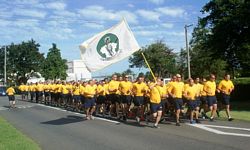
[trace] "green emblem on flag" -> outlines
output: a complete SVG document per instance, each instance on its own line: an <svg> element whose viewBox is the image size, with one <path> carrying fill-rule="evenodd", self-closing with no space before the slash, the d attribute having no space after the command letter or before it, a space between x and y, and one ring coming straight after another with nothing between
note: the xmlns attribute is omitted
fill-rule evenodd
<svg viewBox="0 0 250 150"><path fill-rule="evenodd" d="M118 37L114 34L110 33L108 33L104 35L99 41L97 45L97 49L96 47L98 53L104 61L105 60L109 60L111 59L119 53L119 41Z"/></svg>

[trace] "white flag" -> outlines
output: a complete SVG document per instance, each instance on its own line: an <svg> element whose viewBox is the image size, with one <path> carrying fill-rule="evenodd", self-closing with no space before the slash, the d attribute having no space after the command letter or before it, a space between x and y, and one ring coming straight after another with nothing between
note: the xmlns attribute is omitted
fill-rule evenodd
<svg viewBox="0 0 250 150"><path fill-rule="evenodd" d="M121 22L114 26L109 29L97 34L81 44L80 47L81 57L89 71L92 72L102 69L127 57L131 55L140 48L135 38L126 21L122 20Z"/></svg>

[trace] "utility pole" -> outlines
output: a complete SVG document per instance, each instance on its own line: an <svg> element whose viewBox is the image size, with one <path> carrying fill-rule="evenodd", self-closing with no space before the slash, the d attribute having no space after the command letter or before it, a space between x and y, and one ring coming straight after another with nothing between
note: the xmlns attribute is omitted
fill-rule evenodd
<svg viewBox="0 0 250 150"><path fill-rule="evenodd" d="M7 75L6 71L7 61L7 54L6 56L7 52L7 49L5 45L4 58L4 85L6 85L7 81Z"/></svg>
<svg viewBox="0 0 250 150"><path fill-rule="evenodd" d="M186 25L184 26L185 32L185 36L186 46L187 56L187 60L188 74L188 78L191 78L190 61L189 46L188 45L187 30L188 27L192 26L192 24L188 25Z"/></svg>

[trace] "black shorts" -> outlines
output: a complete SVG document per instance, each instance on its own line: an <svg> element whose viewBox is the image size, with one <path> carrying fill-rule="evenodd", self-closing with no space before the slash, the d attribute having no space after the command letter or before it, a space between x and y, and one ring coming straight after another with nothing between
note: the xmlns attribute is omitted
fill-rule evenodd
<svg viewBox="0 0 250 150"><path fill-rule="evenodd" d="M100 95L97 97L97 99L96 103L99 104L105 104L106 100L106 96Z"/></svg>
<svg viewBox="0 0 250 150"><path fill-rule="evenodd" d="M177 110L181 109L179 110L183 110L183 100L180 98L174 98L174 102L173 100L175 107L175 109Z"/></svg>
<svg viewBox="0 0 250 150"><path fill-rule="evenodd" d="M48 97L52 94L50 92L44 92L45 97Z"/></svg>
<svg viewBox="0 0 250 150"><path fill-rule="evenodd" d="M197 105L197 101L195 100L189 100L188 102L188 106L191 111L192 109L192 111L196 109Z"/></svg>
<svg viewBox="0 0 250 150"><path fill-rule="evenodd" d="M122 104L126 104L130 105L131 104L132 96L130 95L121 95L121 102Z"/></svg>
<svg viewBox="0 0 250 150"><path fill-rule="evenodd" d="M134 105L137 106L141 106L145 104L144 97L145 96L135 96L134 99Z"/></svg>
<svg viewBox="0 0 250 150"><path fill-rule="evenodd" d="M109 94L109 100L111 101L111 105L112 104L120 103L119 104L121 103L120 96L117 94Z"/></svg>
<svg viewBox="0 0 250 150"><path fill-rule="evenodd" d="M82 95L80 95L81 103L84 104L85 102L85 97Z"/></svg>
<svg viewBox="0 0 250 150"><path fill-rule="evenodd" d="M207 103L209 107L215 105L213 104L217 104L217 100L216 96L207 96Z"/></svg>
<svg viewBox="0 0 250 150"><path fill-rule="evenodd" d="M222 94L222 104L226 105L230 105L230 95L224 94Z"/></svg>
<svg viewBox="0 0 250 150"><path fill-rule="evenodd" d="M159 111L162 111L162 104L160 103L158 104L154 103L150 103L150 108L152 113L155 113Z"/></svg>
<svg viewBox="0 0 250 150"><path fill-rule="evenodd" d="M95 98L85 98L85 103L84 104L85 108L90 108L96 105L95 102Z"/></svg>
<svg viewBox="0 0 250 150"><path fill-rule="evenodd" d="M195 107L198 107L202 104L201 99L201 97L197 97L196 100L196 104L197 106Z"/></svg>
<svg viewBox="0 0 250 150"><path fill-rule="evenodd" d="M202 105L206 105L207 103L207 96L202 96L200 97L201 103Z"/></svg>
<svg viewBox="0 0 250 150"><path fill-rule="evenodd" d="M74 102L78 103L81 102L81 96L79 95L73 95Z"/></svg>
<svg viewBox="0 0 250 150"><path fill-rule="evenodd" d="M8 95L9 102L10 101L15 101L15 96L13 95Z"/></svg>

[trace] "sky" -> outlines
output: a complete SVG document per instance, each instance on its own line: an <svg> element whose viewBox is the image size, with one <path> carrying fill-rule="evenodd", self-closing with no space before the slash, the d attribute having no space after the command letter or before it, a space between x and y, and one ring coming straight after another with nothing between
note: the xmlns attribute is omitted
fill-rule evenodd
<svg viewBox="0 0 250 150"><path fill-rule="evenodd" d="M204 16L200 11L204 5L209 1L207 0L10 0L0 0L0 45L7 45L13 42L19 43L33 39L41 45L39 50L46 55L48 49L52 47L52 43L56 43L61 52L63 58L70 60L81 59L80 54L79 45L92 36L102 31L107 29L116 24L124 17L127 21L137 40L140 46L144 47L158 40L162 40L175 52L179 52L181 48L185 48L185 42L184 25L194 24L188 30L188 39L190 39L193 28L197 25L198 17ZM128 58L121 61L102 70L93 73L93 76L106 75L127 70L129 66ZM145 72L145 69L131 69L136 73L141 72Z"/></svg>

